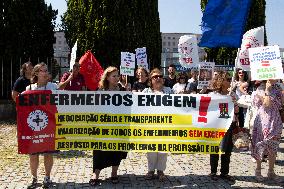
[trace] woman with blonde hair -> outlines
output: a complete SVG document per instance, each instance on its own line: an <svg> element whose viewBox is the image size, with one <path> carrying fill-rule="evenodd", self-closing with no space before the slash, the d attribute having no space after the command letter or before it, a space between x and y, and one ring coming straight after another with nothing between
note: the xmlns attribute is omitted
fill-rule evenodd
<svg viewBox="0 0 284 189"><path fill-rule="evenodd" d="M34 153L29 155L30 159L30 165L31 173L33 177L31 184L28 187L29 189L36 188L38 179L37 178L37 172L39 164L39 154L43 154L44 156L44 161L45 175L43 183L44 188L47 188L52 185L52 182L50 178L50 175L53 164L53 153L57 151L48 152L38 153ZM54 83L48 82L49 76L47 65L44 63L39 63L33 68L31 76L31 84L26 87L26 91L31 90L54 90L58 89L58 86Z"/></svg>
<svg viewBox="0 0 284 189"><path fill-rule="evenodd" d="M262 83L253 94L252 99L253 99L252 104L257 110L256 116L254 122L252 133L252 146L251 153L252 151L252 156L256 161L257 164L255 172L256 179L260 181L265 180L261 174L261 165L262 159L264 155L268 155L269 164L268 173L267 175L269 179L277 181L281 181L280 177L275 174L274 169L276 158L277 151L280 143L282 131L283 126L279 110L281 109L284 101L284 97L280 88L277 84L277 80L268 80L266 83L262 81Z"/></svg>
<svg viewBox="0 0 284 189"><path fill-rule="evenodd" d="M157 168L157 173L160 181L164 181L166 177L165 176L164 172L166 168L167 157L167 153L157 152L149 152L147 153L148 165L148 172L145 177L145 179L150 180L154 178L155 171ZM145 93L162 94L172 94L173 92L170 87L165 87L164 84L164 79L161 71L157 68L154 68L149 75L149 81L148 85L151 87L145 89L141 92Z"/></svg>
<svg viewBox="0 0 284 189"><path fill-rule="evenodd" d="M92 177L89 182L90 185L93 186L99 185L101 181L99 179L100 171L105 168L112 166L111 180L113 184L115 184L119 182L117 173L121 160L126 158L127 156L127 152L113 151L106 151L94 150L93 153L93 173ZM99 90L104 91L125 91L125 89L120 87L118 82L120 77L118 69L115 67L108 67L104 72L99 83Z"/></svg>

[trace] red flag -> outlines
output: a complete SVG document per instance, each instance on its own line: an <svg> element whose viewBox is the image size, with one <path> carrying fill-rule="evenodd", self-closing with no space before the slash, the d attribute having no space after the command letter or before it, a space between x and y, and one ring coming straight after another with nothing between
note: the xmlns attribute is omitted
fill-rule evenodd
<svg viewBox="0 0 284 189"><path fill-rule="evenodd" d="M80 72L84 77L86 86L91 90L95 90L98 88L98 84L100 80L103 73L103 69L100 64L93 55L89 49L80 59L79 61L80 67Z"/></svg>

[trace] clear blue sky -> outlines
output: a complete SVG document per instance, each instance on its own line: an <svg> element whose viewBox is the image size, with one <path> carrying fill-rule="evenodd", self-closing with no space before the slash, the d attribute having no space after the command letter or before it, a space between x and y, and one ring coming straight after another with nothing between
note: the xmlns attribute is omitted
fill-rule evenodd
<svg viewBox="0 0 284 189"><path fill-rule="evenodd" d="M200 26L202 15L200 7L200 0L158 0L159 4L159 10L161 27L161 32L172 33L170 32L185 33L201 33ZM277 44L284 49L284 35L283 31L284 27L284 16L283 12L284 8L284 0L266 0L266 25L268 41L269 45ZM60 22L60 16L66 11L67 7L65 0L46 0L47 4L51 3L54 9L58 9L59 13L57 21Z"/></svg>

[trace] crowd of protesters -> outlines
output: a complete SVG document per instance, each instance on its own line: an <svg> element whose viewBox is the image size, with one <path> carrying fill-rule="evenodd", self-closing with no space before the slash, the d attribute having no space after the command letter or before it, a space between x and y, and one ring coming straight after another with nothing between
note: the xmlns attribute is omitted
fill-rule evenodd
<svg viewBox="0 0 284 189"><path fill-rule="evenodd" d="M249 74L241 69L237 69L234 78L227 71L215 71L208 87L198 88L198 71L193 69L188 73L183 72L177 73L174 65L168 66L168 75L166 78L160 69L156 68L149 72L144 68L140 67L136 70L135 75L136 81L131 85L127 77L119 74L118 68L114 67L108 67L104 72L99 83L98 90L105 91L127 91L158 94L200 94L231 95L234 105L234 118L232 123L225 136L220 143L220 149L224 152L221 156L221 162L220 177L217 173L219 154L210 154L210 161L211 171L210 176L213 181L220 178L230 181L234 181L233 177L229 175L230 161L230 157L234 145L232 139L234 128L245 126L245 119L248 109L238 105L238 101L242 95L251 95L254 118L250 127L251 133L251 153L252 157L256 163L255 176L257 180L261 181L265 180L261 173L261 162L266 155L269 161L268 174L268 178L277 181L281 181L280 177L275 174L274 167L277 151L279 147L282 131L282 122L280 112L283 106L284 99L283 92L283 82L279 80L258 81L254 82L249 80ZM30 61L22 65L21 73L21 77L17 79L12 90L12 97L14 101L18 95L26 90L87 90L83 76L79 73L80 67L80 63L75 63L73 69L63 75L58 85L49 81L47 66L43 63L38 64L33 67ZM90 186L97 186L100 182L99 176L101 170L107 167L112 167L111 180L114 184L120 182L117 173L121 161L127 157L127 152L119 152L99 151L97 150L93 152L93 174L89 182ZM157 152L147 152L148 170L144 179L156 179L155 172L157 169L157 177L162 183L166 177L164 173L167 163L167 153ZM39 164L39 154L43 154L44 158L45 171L44 186L48 187L51 183L50 175L53 163L53 152L45 152L43 153L30 154L30 167L33 178L28 188L36 188L37 180L37 171Z"/></svg>

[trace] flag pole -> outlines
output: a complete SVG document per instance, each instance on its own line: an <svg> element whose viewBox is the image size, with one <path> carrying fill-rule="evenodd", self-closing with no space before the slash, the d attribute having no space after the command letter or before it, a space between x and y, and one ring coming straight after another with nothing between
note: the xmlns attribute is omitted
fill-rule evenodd
<svg viewBox="0 0 284 189"><path fill-rule="evenodd" d="M236 71L236 67L237 63L239 60L239 56L240 48L238 48L237 56L236 56L234 68L231 82L230 93L231 95L233 88L234 80Z"/></svg>

